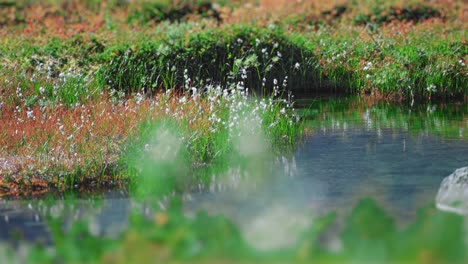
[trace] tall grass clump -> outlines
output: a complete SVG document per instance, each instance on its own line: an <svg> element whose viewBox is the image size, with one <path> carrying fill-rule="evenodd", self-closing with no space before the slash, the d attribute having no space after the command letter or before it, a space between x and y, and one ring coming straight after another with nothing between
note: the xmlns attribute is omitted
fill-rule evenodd
<svg viewBox="0 0 468 264"><path fill-rule="evenodd" d="M283 82L287 75L290 87L300 87L311 85L319 79L315 72L315 65L311 46L302 37L289 38L280 27L275 27L264 29L248 26L231 26L220 29L209 29L204 31L175 38L167 36L137 44L131 47L127 46L114 49L108 61L101 69L101 75L107 85L117 90L134 91L142 87L147 91L156 90L162 87L166 89L176 87L196 86L200 87L211 84L225 86L240 83L244 86L269 95L276 82Z"/></svg>
<svg viewBox="0 0 468 264"><path fill-rule="evenodd" d="M165 113L166 118L157 120L149 118L142 123L135 137L128 142L122 163L129 169L130 177L139 192L151 189L151 193L163 193L174 190L183 191L198 184L208 185L214 180L224 181L222 170L215 175L208 175L202 172L213 167L228 169L238 167L247 171L244 176L255 177L256 173L248 170L263 168L259 164L272 164L275 157L294 145L301 135L303 123L295 115L292 104L287 104L284 99L262 98L255 98L248 96L246 91L235 89L224 89L219 86L207 86L203 95L193 86L190 94L179 94L170 90L158 95L157 102L154 107L154 111Z"/></svg>

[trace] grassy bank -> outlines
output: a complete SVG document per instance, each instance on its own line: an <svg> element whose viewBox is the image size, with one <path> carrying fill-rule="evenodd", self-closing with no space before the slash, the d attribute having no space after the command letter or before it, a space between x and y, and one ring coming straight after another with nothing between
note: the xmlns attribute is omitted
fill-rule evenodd
<svg viewBox="0 0 468 264"><path fill-rule="evenodd" d="M3 121L8 129L1 130L2 140L2 188L8 195L26 191L39 192L52 189L61 190L92 186L97 187L125 183L134 175L140 175L141 171L135 172L134 167L145 163L146 156L178 166L182 164L187 167L187 171L210 165L232 161L232 155L242 158L251 154L242 149L246 140L253 138L260 142L254 142L274 151L283 151L293 146L302 132L302 122L296 117L291 103L283 99L276 97L257 99L248 97L246 91L209 86L202 94L191 88L189 93L175 92L168 90L148 99L139 93L131 97L117 98L119 95L101 97L99 102L92 102L71 108L62 105L56 106L30 106L6 112ZM166 133L165 128L169 129L173 145L159 138ZM184 157L177 156L178 150L173 146L184 146ZM168 151L177 155L167 160L162 155Z"/></svg>
<svg viewBox="0 0 468 264"><path fill-rule="evenodd" d="M0 6L4 18L1 22L0 58L0 115L2 119L0 164L1 186L8 193L17 193L20 187L40 191L49 187L64 189L80 186L124 181L122 171L133 170L131 163L123 161L129 142L140 142L140 132L164 119L176 124L175 129L188 146L187 164L195 168L227 158L223 155L234 149L228 138L234 133L229 126L238 127L232 121L236 104L243 105L243 113L251 112L261 106L263 112L254 118L261 124L259 128L273 147L292 145L300 133L301 126L292 110L293 96L328 93L369 94L376 98L388 98L406 100L465 100L467 92L467 66L466 25L463 14L467 7L462 1L434 3L392 1L383 5L375 1L344 2L334 5L305 1L294 3L251 2L245 1L210 3L203 1L148 2L132 1L44 1L39 3L31 1L7 2ZM213 92L214 86L233 96L238 93L260 95L247 100L240 95L234 100ZM225 98L218 103L213 103L212 98ZM224 128L214 127L218 119Z"/></svg>
<svg viewBox="0 0 468 264"><path fill-rule="evenodd" d="M251 90L272 92L275 78L280 85L287 75L290 88L299 93L341 92L346 93L369 93L379 96L420 100L465 98L467 91L467 67L466 28L462 14L467 6L461 2L452 3L450 8L435 4L431 5L416 2L405 5L397 1L383 5L372 2L331 6L317 6L317 12L307 8L301 11L297 5L286 5L285 10L298 11L293 15L277 10L263 1L256 7L240 4L215 6L204 2L195 2L129 4L113 2L99 5L95 3L64 5L59 0L58 4L45 4L45 10L54 10L60 26L67 30L56 31L48 21L48 12L25 18L4 28L3 48L5 75L25 73L27 80L33 75L47 77L42 86L47 85L63 71L74 70L96 81L95 86L101 90L111 88L128 93L141 89L147 92L183 86L188 82L194 86L234 83L242 80ZM83 18L62 22L64 14L72 15L79 10L83 11ZM12 89L20 84L30 90L32 85L20 80L10 80ZM258 14L257 19L248 21L242 12ZM33 4L25 4L20 10L38 8ZM94 29L85 27L93 22L97 24ZM216 13L216 18L203 12Z"/></svg>

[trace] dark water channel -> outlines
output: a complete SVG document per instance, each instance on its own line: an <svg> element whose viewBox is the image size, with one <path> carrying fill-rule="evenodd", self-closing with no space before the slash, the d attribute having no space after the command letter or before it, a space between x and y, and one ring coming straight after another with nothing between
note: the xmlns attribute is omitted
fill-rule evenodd
<svg viewBox="0 0 468 264"><path fill-rule="evenodd" d="M463 104L412 107L400 105L384 104L371 105L351 99L347 100L312 101L303 113L308 119L309 134L293 156L279 159L277 170L268 181L257 188L241 191L234 189L210 192L194 192L184 196L184 209L188 216L200 209L216 214L224 214L237 224L246 239L260 248L274 248L292 243L313 217L319 216L331 211L336 211L338 216L347 214L361 198L372 197L403 225L413 220L418 209L433 203L442 179L458 168L468 165L468 107ZM152 212L143 202L131 199L126 191L114 190L101 195L104 199L92 197L77 199L70 203L63 199L36 199L27 201L11 199L0 200L0 239L10 242L20 240L40 241L46 244L53 243L44 217L62 217L65 230L77 220L87 219L92 233L98 235L115 236L127 228L129 212L134 208L149 216Z"/></svg>

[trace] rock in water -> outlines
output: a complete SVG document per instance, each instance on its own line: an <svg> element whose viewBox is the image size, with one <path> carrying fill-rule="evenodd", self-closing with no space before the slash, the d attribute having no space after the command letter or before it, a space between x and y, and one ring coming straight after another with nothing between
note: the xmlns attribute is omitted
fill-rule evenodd
<svg viewBox="0 0 468 264"><path fill-rule="evenodd" d="M463 167L456 170L450 175L445 178L442 182L437 194L436 199L436 205L438 209L465 215L468 215L468 167Z"/></svg>

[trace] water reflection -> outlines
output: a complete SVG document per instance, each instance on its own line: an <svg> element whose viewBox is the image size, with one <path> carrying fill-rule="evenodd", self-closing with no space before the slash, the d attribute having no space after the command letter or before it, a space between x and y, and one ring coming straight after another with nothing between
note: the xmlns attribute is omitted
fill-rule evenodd
<svg viewBox="0 0 468 264"><path fill-rule="evenodd" d="M28 201L20 200L2 200L0 203L0 220L2 223L0 226L0 239L14 243L24 240L49 246L53 243L52 235L47 225L47 217L61 220L63 232L69 230L73 224L79 221L86 221L91 234L98 236L114 237L124 231L128 226L128 218L135 202L128 197L128 192L121 190L112 190L98 196L90 196L86 198L46 197L42 199L36 199Z"/></svg>
<svg viewBox="0 0 468 264"><path fill-rule="evenodd" d="M248 240L261 248L279 247L291 243L306 226L311 217L319 216L331 211L335 211L342 216L346 215L362 197L371 197L376 200L396 217L401 226L414 220L418 209L433 202L442 179L451 173L453 169L467 164L468 143L455 139L444 139L427 135L413 136L403 131L391 129L371 130L361 126L346 127L346 131L337 127L317 131L305 140L304 144L295 154L295 166L297 171L295 177L273 177L269 184L241 196L235 192L203 193L194 195L187 208L202 208L211 212L227 215L238 224Z"/></svg>
<svg viewBox="0 0 468 264"><path fill-rule="evenodd" d="M52 245L52 240L47 226L43 221L42 216L40 212L32 208L31 204L21 204L16 202L0 201L0 239L11 242L16 246L21 240L26 240L45 245Z"/></svg>

